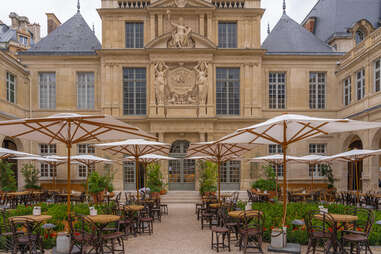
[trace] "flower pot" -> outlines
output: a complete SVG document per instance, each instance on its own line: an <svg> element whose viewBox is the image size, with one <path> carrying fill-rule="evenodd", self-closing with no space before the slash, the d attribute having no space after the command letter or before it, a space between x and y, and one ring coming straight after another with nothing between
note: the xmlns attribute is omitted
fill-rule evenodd
<svg viewBox="0 0 381 254"><path fill-rule="evenodd" d="M160 199L160 192L152 192L151 194L151 198L154 199Z"/></svg>
<svg viewBox="0 0 381 254"><path fill-rule="evenodd" d="M282 230L281 228L276 228L272 229L271 236L271 246L274 248L282 248L286 247L287 243L287 228L285 227L284 226Z"/></svg>
<svg viewBox="0 0 381 254"><path fill-rule="evenodd" d="M160 195L164 195L167 194L167 190L161 190L160 193Z"/></svg>
<svg viewBox="0 0 381 254"><path fill-rule="evenodd" d="M103 201L104 199L104 194L105 194L103 190L102 192L96 193L92 193L92 196L95 203L99 203Z"/></svg>

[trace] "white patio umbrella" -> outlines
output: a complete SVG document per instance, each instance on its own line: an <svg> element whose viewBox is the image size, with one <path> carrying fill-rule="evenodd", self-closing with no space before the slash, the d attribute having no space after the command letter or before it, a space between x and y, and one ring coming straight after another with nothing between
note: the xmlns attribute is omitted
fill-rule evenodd
<svg viewBox="0 0 381 254"><path fill-rule="evenodd" d="M258 157L250 159L250 161L255 162L265 162L278 166L283 164L283 158L284 160L283 154L273 154L275 155L270 155L266 156ZM286 158L287 162L293 161L299 157L292 156L288 156L287 154ZM278 175L276 172L276 191L278 197Z"/></svg>
<svg viewBox="0 0 381 254"><path fill-rule="evenodd" d="M240 129L220 139L217 143L229 143L234 144L238 143L259 144L278 144L282 146L284 159L283 164L284 175L283 180L283 219L282 224L285 225L287 209L287 192L286 188L287 182L287 162L286 158L287 154L287 150L289 145L306 139L315 137L317 136L349 131L354 131L381 127L381 122L365 122L346 119L337 119L319 118L300 115L288 114L283 114L261 123Z"/></svg>
<svg viewBox="0 0 381 254"><path fill-rule="evenodd" d="M83 115L71 113L63 113L41 118L29 118L17 120L4 121L0 122L0 134L10 136L13 138L22 138L42 143L61 143L66 145L67 151L67 160L70 161L72 145L92 141L100 142L106 140L118 140L128 138L143 138L155 139L157 138L148 134L138 128L116 119L110 116L100 115ZM68 198L68 215L70 215L71 205L70 201L71 191L71 163L67 163L67 174L68 182L67 186Z"/></svg>
<svg viewBox="0 0 381 254"><path fill-rule="evenodd" d="M9 149L4 148L0 148L0 159L6 159L13 156L26 156L30 157L37 156L27 153L21 152Z"/></svg>
<svg viewBox="0 0 381 254"><path fill-rule="evenodd" d="M170 145L168 144L154 141L150 141L142 139L128 139L128 140L117 142L99 144L95 145L99 147L104 147L104 150L109 151L114 154L121 154L125 156L131 156L135 158L136 180L136 185L137 197L139 200L139 172L138 167L141 156L149 154L154 153L168 154Z"/></svg>
<svg viewBox="0 0 381 254"><path fill-rule="evenodd" d="M321 164L323 159L329 158L327 157L329 156L325 156L316 154L311 154L309 155L308 155L300 157L296 157L294 161L300 163L307 164L310 166L314 166L318 164ZM311 189L312 189L314 181L314 172L312 172L311 178L312 186L311 184Z"/></svg>
<svg viewBox="0 0 381 254"><path fill-rule="evenodd" d="M214 140L209 142L204 142L192 144L189 147L187 153L187 157L203 157L203 159L215 162L217 165L217 175L218 195L218 199L220 202L221 182L221 163L234 159L239 158L240 156L254 148L254 144L234 144L216 143Z"/></svg>
<svg viewBox="0 0 381 254"><path fill-rule="evenodd" d="M144 167L146 168L148 164L157 162L163 160L178 160L178 158L174 158L172 157L155 154L147 154L139 157L139 162L143 163ZM131 156L127 156L122 159L122 161L135 161L135 157ZM146 175L144 180L146 184L147 181L146 177Z"/></svg>
<svg viewBox="0 0 381 254"><path fill-rule="evenodd" d="M353 162L355 166L355 171L356 189L357 195L359 191L359 177L357 173L357 166L358 162L364 159L381 154L381 149L379 150L371 150L359 149L356 149L341 153L322 159L321 162L331 162L335 161L348 162Z"/></svg>

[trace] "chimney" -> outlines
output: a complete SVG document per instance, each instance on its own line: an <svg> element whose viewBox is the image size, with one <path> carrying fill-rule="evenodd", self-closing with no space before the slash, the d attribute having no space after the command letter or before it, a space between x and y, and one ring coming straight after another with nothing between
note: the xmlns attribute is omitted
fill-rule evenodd
<svg viewBox="0 0 381 254"><path fill-rule="evenodd" d="M11 28L17 30L18 30L19 26L19 17L15 12L11 12L9 16L9 17L11 20Z"/></svg>
<svg viewBox="0 0 381 254"><path fill-rule="evenodd" d="M33 37L34 43L38 43L41 39L40 29L40 25L36 23L32 24L29 24L28 27L29 31L33 33Z"/></svg>
<svg viewBox="0 0 381 254"><path fill-rule="evenodd" d="M19 29L20 29L26 32L27 31L27 27L29 24L29 20L28 18L24 16L20 16L19 19Z"/></svg>
<svg viewBox="0 0 381 254"><path fill-rule="evenodd" d="M62 24L61 23L54 13L46 13L47 17L47 21L48 33L49 34L53 31L58 27Z"/></svg>
<svg viewBox="0 0 381 254"><path fill-rule="evenodd" d="M308 18L308 19L304 25L304 28L312 33L315 33L316 25L317 18L315 17L312 17Z"/></svg>

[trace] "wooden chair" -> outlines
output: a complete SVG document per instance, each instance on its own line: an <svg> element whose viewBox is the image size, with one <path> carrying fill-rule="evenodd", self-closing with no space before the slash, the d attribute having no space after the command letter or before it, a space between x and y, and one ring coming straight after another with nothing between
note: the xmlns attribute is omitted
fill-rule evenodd
<svg viewBox="0 0 381 254"><path fill-rule="evenodd" d="M247 249L250 248L258 249L258 253L264 253L262 247L265 219L264 215L261 211L257 211L254 215L252 209L248 211L244 211L243 224L239 231L240 238L239 239L239 248L240 252L243 248L243 253L247 254ZM253 245L249 246L249 242L253 242Z"/></svg>

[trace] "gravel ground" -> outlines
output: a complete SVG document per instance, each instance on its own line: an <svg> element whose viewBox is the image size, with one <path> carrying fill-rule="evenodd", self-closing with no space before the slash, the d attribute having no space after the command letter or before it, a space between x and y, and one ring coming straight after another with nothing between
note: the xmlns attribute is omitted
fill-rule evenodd
<svg viewBox="0 0 381 254"><path fill-rule="evenodd" d="M126 253L135 254L149 253L160 254L189 254L196 254L218 253L214 250L213 252L210 248L211 233L209 229L205 228L201 231L200 223L198 222L194 213L194 204L169 204L169 215L163 215L161 223L157 222L154 223L154 234L150 236L147 234L143 236L138 236L137 238L131 237L125 243ZM381 247L373 248L373 254L381 254ZM238 247L234 247L234 242L230 253L239 253ZM302 246L302 253L306 252L306 246ZM264 244L264 250L267 250L267 244ZM229 253L228 251L221 251L219 252Z"/></svg>

